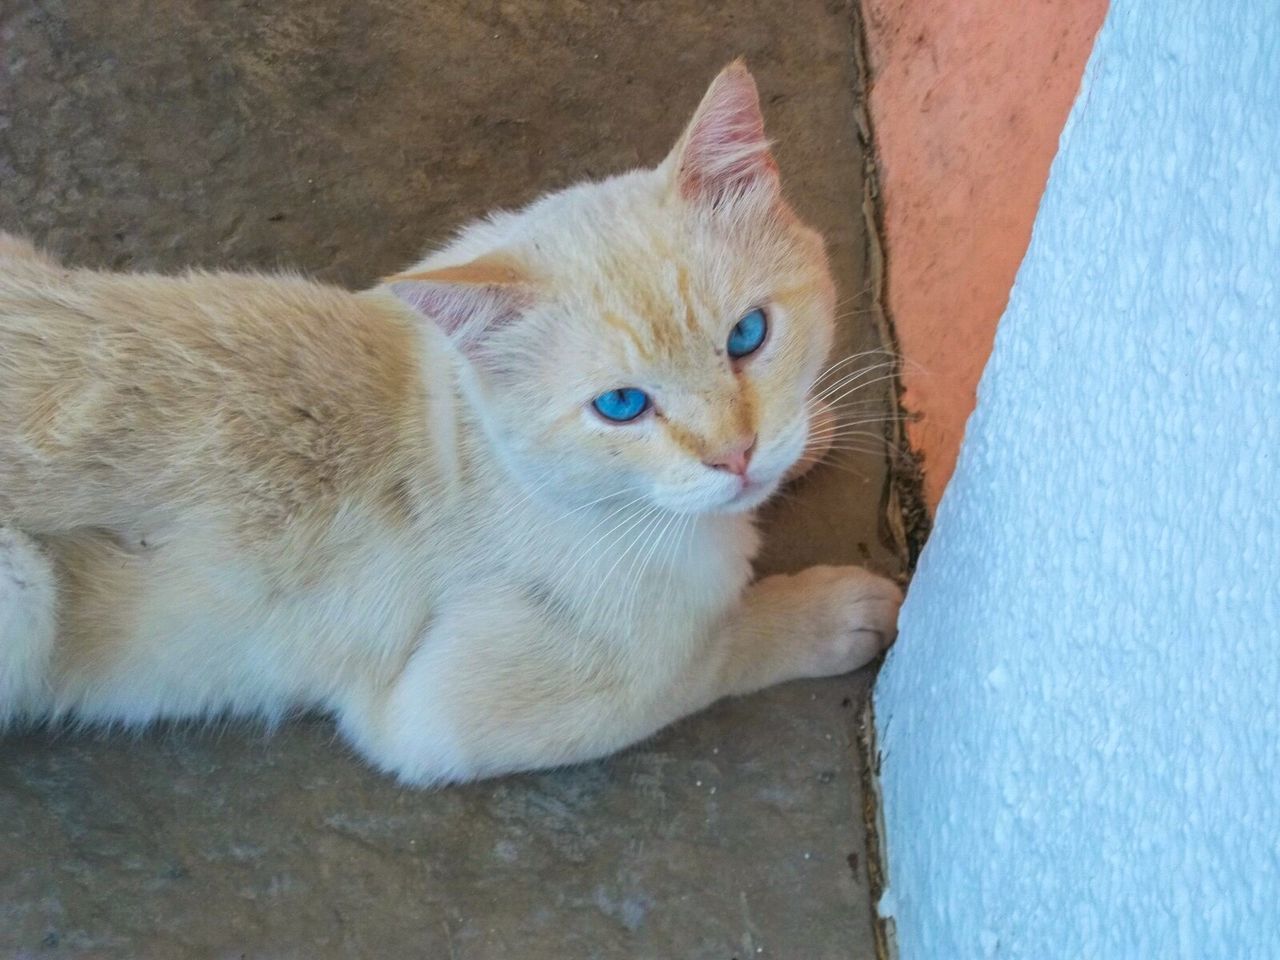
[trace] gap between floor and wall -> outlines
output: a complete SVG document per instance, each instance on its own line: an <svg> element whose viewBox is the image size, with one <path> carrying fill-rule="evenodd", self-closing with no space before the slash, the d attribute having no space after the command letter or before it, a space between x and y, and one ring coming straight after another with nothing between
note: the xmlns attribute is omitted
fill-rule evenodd
<svg viewBox="0 0 1280 960"><path fill-rule="evenodd" d="M867 238L867 273L871 286L871 316L884 349L890 351L896 360L891 393L894 415L884 422L887 466L881 511L882 535L897 553L904 581L909 579L929 531L931 520L924 495L920 456L912 448L905 428L900 347L888 309L886 293L887 277L880 198L880 181L869 101L870 71L863 13L856 1L851 7L852 48L857 86L855 114L863 171L863 194L860 205ZM860 811L866 836L866 873L877 960L896 960L897 954L892 917L882 917L879 907L889 877L883 843L884 829L879 778L880 757L875 741L874 698L869 695L860 719L857 742L861 786Z"/></svg>

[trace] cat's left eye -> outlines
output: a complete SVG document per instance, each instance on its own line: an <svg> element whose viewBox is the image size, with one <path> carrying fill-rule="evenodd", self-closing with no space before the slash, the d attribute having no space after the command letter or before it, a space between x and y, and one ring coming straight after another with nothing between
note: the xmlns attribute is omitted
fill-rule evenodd
<svg viewBox="0 0 1280 960"><path fill-rule="evenodd" d="M768 330L767 316L762 308L756 308L744 315L731 330L726 346L729 356L736 360L748 356L760 348L766 337Z"/></svg>
<svg viewBox="0 0 1280 960"><path fill-rule="evenodd" d="M650 396L637 388L627 388L610 390L593 399L592 406L600 416L613 423L625 423L636 419L651 406Z"/></svg>

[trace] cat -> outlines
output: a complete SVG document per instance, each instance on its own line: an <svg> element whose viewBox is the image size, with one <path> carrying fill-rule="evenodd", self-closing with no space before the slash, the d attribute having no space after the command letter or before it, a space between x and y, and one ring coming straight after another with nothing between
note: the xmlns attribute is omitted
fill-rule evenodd
<svg viewBox="0 0 1280 960"><path fill-rule="evenodd" d="M371 764L409 784L432 785L582 761L613 752L716 700L795 678L841 674L869 662L893 639L901 592L895 583L857 567L819 567L750 583L758 540L751 512L830 443L831 430L810 425L831 415L813 395L834 337L834 289L821 239L785 203L751 74L737 61L716 78L671 153L659 166L576 186L465 227L447 247L369 290L353 293L294 277L208 273L127 275L66 268L22 240L0 234L0 724L55 720L136 727L161 718L261 717L273 722L307 707L331 712L342 734Z"/></svg>

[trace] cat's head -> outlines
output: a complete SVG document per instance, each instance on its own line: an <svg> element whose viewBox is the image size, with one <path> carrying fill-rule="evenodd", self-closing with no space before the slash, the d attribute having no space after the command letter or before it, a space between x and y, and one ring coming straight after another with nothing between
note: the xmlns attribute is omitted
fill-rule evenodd
<svg viewBox="0 0 1280 960"><path fill-rule="evenodd" d="M716 78L673 151L659 166L547 195L520 212L499 214L464 229L451 246L386 283L397 295L438 324L469 362L472 393L493 443L520 481L564 503L646 503L684 514L748 510L768 498L803 451L808 433L806 399L833 341L834 293L821 238L799 221L782 197L776 165L770 152L754 82L742 63L733 63Z"/></svg>

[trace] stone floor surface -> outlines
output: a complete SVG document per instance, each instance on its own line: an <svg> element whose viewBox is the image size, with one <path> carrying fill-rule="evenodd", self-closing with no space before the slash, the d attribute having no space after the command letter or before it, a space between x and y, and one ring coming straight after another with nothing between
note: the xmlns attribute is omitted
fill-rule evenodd
<svg viewBox="0 0 1280 960"><path fill-rule="evenodd" d="M160 729L135 738L33 732L0 738L0 957L151 958L592 958L858 960L872 955L853 734L868 680L865 675L789 686L718 706L615 758L583 767L431 792L403 790L352 759L323 718L300 720L279 731ZM856 135L852 13L844 0L625 3L236 0L0 0L0 228L25 233L70 262L128 269L287 267L356 287L397 269L462 220L580 179L660 160L718 67L741 53L756 74L789 192L800 211L827 234L843 295L843 351L878 346L868 315L860 149ZM765 570L818 562L864 562L893 573L891 553L879 542L883 457L854 455L807 478L769 511Z"/></svg>

